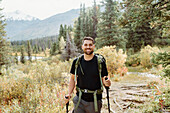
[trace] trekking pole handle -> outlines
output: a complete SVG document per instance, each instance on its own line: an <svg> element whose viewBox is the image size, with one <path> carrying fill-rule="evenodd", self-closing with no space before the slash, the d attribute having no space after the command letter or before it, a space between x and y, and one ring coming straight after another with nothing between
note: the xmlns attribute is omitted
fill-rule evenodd
<svg viewBox="0 0 170 113"><path fill-rule="evenodd" d="M109 89L109 87L107 86L104 87L107 89ZM108 80L108 77L105 77L105 80Z"/></svg>
<svg viewBox="0 0 170 113"><path fill-rule="evenodd" d="M105 80L109 79L107 78L109 77L105 77Z"/></svg>
<svg viewBox="0 0 170 113"><path fill-rule="evenodd" d="M68 99L68 96L65 96L66 99Z"/></svg>
<svg viewBox="0 0 170 113"><path fill-rule="evenodd" d="M64 97L67 99L70 97L66 96ZM68 101L66 105L69 104L69 101Z"/></svg>

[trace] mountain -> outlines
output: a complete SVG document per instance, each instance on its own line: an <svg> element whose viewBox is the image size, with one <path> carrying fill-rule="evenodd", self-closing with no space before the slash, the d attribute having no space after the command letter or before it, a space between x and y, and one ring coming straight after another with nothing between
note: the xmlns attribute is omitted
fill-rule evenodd
<svg viewBox="0 0 170 113"><path fill-rule="evenodd" d="M34 17L31 18L33 19L27 18L26 20L26 17L30 17L27 15L26 14L25 18L20 18L17 19L15 18L20 16L15 16L12 18L10 18L6 19L6 21L7 25L5 29L7 33L7 36L11 38L9 39L13 41L16 40L26 40L38 38L42 37L49 36L57 35L59 31L60 24L73 25L74 21L79 15L79 9L73 9L66 12L58 14L55 15L50 17L43 20L40 20Z"/></svg>
<svg viewBox="0 0 170 113"><path fill-rule="evenodd" d="M34 20L38 20L38 18L28 15L18 10L14 11L16 12L12 12L4 13L4 15L6 19L7 20L9 21L12 20L10 21L14 20L12 21L19 20L30 21Z"/></svg>

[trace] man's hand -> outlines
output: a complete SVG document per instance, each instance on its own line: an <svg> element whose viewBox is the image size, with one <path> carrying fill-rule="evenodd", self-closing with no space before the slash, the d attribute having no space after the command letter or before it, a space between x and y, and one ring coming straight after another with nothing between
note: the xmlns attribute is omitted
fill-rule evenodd
<svg viewBox="0 0 170 113"><path fill-rule="evenodd" d="M67 104L71 98L71 95L69 94L67 95L65 95L65 104Z"/></svg>
<svg viewBox="0 0 170 113"><path fill-rule="evenodd" d="M111 86L111 82L109 78L106 76L103 77L103 82L104 86L108 87ZM107 78L107 79L106 80L106 78Z"/></svg>

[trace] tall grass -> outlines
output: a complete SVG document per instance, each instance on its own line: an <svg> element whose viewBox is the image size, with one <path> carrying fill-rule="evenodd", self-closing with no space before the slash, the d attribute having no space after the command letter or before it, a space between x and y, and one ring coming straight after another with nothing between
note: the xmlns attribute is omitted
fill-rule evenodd
<svg viewBox="0 0 170 113"><path fill-rule="evenodd" d="M15 113L22 112L26 113L31 112L55 113L60 112L58 113L63 113L65 112L64 105L65 107L64 96L67 92L67 81L66 77L68 77L63 74L64 71L65 73L69 71L71 61L67 62L55 62L48 64L48 62L38 61L34 63L28 63L24 65L20 64L21 65L15 65L11 67L7 70L4 67L3 72L3 76L0 76L0 112L11 112Z"/></svg>

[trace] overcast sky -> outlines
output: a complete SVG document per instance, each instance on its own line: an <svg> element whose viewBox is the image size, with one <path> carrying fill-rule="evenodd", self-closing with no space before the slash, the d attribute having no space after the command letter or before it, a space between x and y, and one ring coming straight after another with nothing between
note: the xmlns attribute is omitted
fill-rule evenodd
<svg viewBox="0 0 170 113"><path fill-rule="evenodd" d="M85 3L86 7L88 6L92 6L94 1L95 0L2 0L1 3L1 8L4 8L3 12L13 12L17 10L20 10L22 12L38 18L40 19L44 19L51 16L56 14L65 12L71 9L75 9L80 8L80 4L83 3ZM99 2L103 0L96 0L97 3L101 3Z"/></svg>

